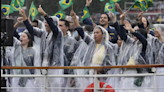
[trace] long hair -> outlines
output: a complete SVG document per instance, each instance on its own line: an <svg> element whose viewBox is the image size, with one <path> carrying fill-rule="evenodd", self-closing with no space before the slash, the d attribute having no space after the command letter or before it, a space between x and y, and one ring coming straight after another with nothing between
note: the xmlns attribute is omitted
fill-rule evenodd
<svg viewBox="0 0 164 92"><path fill-rule="evenodd" d="M33 45L33 41L32 37L28 31L24 31L23 33L24 33L28 36L29 42L28 43L28 47L32 47Z"/></svg>

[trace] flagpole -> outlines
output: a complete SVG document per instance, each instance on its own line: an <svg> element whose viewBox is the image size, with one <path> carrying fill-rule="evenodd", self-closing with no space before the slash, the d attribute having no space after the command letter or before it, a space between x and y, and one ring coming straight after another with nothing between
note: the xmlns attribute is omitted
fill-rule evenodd
<svg viewBox="0 0 164 92"><path fill-rule="evenodd" d="M10 8L9 11L7 15L9 17L10 12Z"/></svg>
<svg viewBox="0 0 164 92"><path fill-rule="evenodd" d="M126 12L127 14L130 10L130 7Z"/></svg>
<svg viewBox="0 0 164 92"><path fill-rule="evenodd" d="M73 9L73 4L72 6L72 11Z"/></svg>

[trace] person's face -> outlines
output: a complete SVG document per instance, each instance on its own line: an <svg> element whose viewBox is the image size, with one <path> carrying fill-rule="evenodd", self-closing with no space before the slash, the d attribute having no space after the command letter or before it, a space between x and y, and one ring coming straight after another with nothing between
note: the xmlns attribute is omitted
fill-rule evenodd
<svg viewBox="0 0 164 92"><path fill-rule="evenodd" d="M120 37L118 35L118 40L117 41L118 47L121 47L122 41Z"/></svg>
<svg viewBox="0 0 164 92"><path fill-rule="evenodd" d="M21 41L21 45L25 45L29 43L29 39L26 33L22 33L20 40Z"/></svg>
<svg viewBox="0 0 164 92"><path fill-rule="evenodd" d="M38 27L38 24L36 22L32 22L32 26L34 27Z"/></svg>
<svg viewBox="0 0 164 92"><path fill-rule="evenodd" d="M64 21L59 21L59 25L58 26L63 32L67 32L68 28L68 26L67 28Z"/></svg>
<svg viewBox="0 0 164 92"><path fill-rule="evenodd" d="M160 38L161 28L160 27L156 27L154 31L154 36L158 38L159 36Z"/></svg>
<svg viewBox="0 0 164 92"><path fill-rule="evenodd" d="M101 42L103 37L103 36L102 32L100 28L96 28L94 31L94 38L96 42Z"/></svg>
<svg viewBox="0 0 164 92"><path fill-rule="evenodd" d="M69 23L69 29L73 30L75 27L74 23L72 19L67 19L67 20Z"/></svg>
<svg viewBox="0 0 164 92"><path fill-rule="evenodd" d="M48 32L52 31L51 30L47 22L45 24L46 31Z"/></svg>
<svg viewBox="0 0 164 92"><path fill-rule="evenodd" d="M105 26L103 25L108 25L109 21L108 22L108 18L106 14L102 14L100 18L100 25Z"/></svg>
<svg viewBox="0 0 164 92"><path fill-rule="evenodd" d="M147 21L145 17L142 17L142 24L143 22L145 29L147 26Z"/></svg>

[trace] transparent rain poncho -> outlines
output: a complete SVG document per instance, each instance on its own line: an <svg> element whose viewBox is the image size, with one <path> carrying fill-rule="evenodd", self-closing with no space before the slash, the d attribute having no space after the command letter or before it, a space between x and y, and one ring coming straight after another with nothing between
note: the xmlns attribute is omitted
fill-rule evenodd
<svg viewBox="0 0 164 92"><path fill-rule="evenodd" d="M64 43L63 40L63 35L62 31L58 28L58 33L57 37L54 37L54 33L53 35L52 30L48 35L48 32L46 30L34 27L33 26L34 35L40 38L41 38L42 42L41 40L40 50L41 49L40 51L41 55L40 53L41 61L41 66L64 66L64 60L63 55L64 57L63 48ZM48 81L48 87L61 87L61 86L63 83L63 78L49 78ZM43 74L56 75L61 75L65 72L64 71L63 69L48 69L47 71L43 69L41 69L41 71ZM52 19L54 24L57 26L58 24L59 19L55 16L51 16ZM59 92L62 90L60 89L51 89L47 92L52 92L56 91ZM41 79L39 83L43 83L41 84L44 85L44 83Z"/></svg>
<svg viewBox="0 0 164 92"><path fill-rule="evenodd" d="M134 39L129 37L128 35L127 38L126 42L123 41L119 51L120 51L118 57L118 65L129 65L144 64L145 62L140 55L142 49L142 45L137 42L139 41L134 42L136 41ZM134 84L135 78L136 77L123 77L119 78L116 78L118 79L114 81L118 81L118 85L117 83L115 83L115 87L120 88L139 88ZM137 70L135 69L118 69L114 72L117 72L119 74L137 74ZM138 90L121 90L118 92L138 92ZM138 59L142 58L141 59L141 60ZM138 62L139 61L141 62Z"/></svg>
<svg viewBox="0 0 164 92"><path fill-rule="evenodd" d="M33 48L31 47L26 48L28 49L23 49L23 47L21 45L20 41L18 39L14 38L14 44L11 50L10 51L9 53L7 50L7 54L12 55L8 57L10 59L11 65L12 66L34 66L34 62L35 52ZM11 87L35 87L34 82L34 78L30 77L13 77L11 81ZM21 74L21 75L24 74L31 75L29 74L34 74L34 70L32 69L13 69L11 73L14 74L18 75ZM15 88L17 89L12 89L11 92L37 92L37 89L27 89Z"/></svg>
<svg viewBox="0 0 164 92"><path fill-rule="evenodd" d="M104 66L109 65L113 66L117 64L115 64L115 59L114 52L112 47L108 42L109 37L108 36L108 32L104 28L100 26L96 26L94 30L94 32L96 28L100 28L102 30L103 36L102 41L101 41L105 48L105 53L102 53L103 58L102 59L102 64L93 64L92 60L93 60L95 49L97 44L94 39L86 34L84 34L84 42L82 42L74 55L73 61L70 63L72 64L80 66ZM77 78L75 79L76 83L76 87L86 88L89 84L93 83L93 78ZM93 69L89 69L88 71L88 69L84 70L85 69L81 69L77 70L74 70L74 74L80 75L91 74L91 75L94 74L94 70ZM102 70L102 71L107 74L111 72L112 68L111 70L105 69ZM107 80L103 78L99 81L104 81ZM79 53L80 55L82 51L82 56L78 56ZM75 60L80 60L80 62L76 63L77 61ZM79 92L83 92L83 90L79 90Z"/></svg>
<svg viewBox="0 0 164 92"><path fill-rule="evenodd" d="M155 28L157 28L160 35L162 39L162 43L160 40L159 43L160 45L161 43L161 46L159 50L158 55L155 61L156 64L164 64L164 26L162 25L160 25ZM160 80L163 80L164 78L164 76L157 76L157 82L156 80L157 86L157 87L161 88L164 87L164 82ZM164 68L162 67L158 67L160 68L156 68L156 73L164 73ZM157 92L163 92L163 89L157 89Z"/></svg>

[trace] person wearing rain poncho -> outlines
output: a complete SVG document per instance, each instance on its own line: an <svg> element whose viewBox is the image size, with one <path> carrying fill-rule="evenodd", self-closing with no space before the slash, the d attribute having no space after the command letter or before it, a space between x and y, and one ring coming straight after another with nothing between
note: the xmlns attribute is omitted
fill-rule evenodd
<svg viewBox="0 0 164 92"><path fill-rule="evenodd" d="M155 38L156 36L159 40L159 44L161 44L160 50L159 51L158 56L155 61L155 64L164 64L164 27L161 23L161 25L155 27L155 32L154 30ZM157 82L157 87L160 88L164 87L164 82L160 80L163 80L164 78L164 76L157 76L157 80L156 84ZM156 68L156 72L159 73L164 73L164 68ZM157 92L163 92L163 89L157 89Z"/></svg>
<svg viewBox="0 0 164 92"><path fill-rule="evenodd" d="M24 23L30 34L33 36L35 35L41 38L42 41L41 42L40 49L41 47L40 53L41 51L41 66L64 66L63 55L63 35L61 30L57 28L58 22L58 18L54 16L55 17L50 18L47 15L41 7L42 6L39 6L38 11L40 13L44 16L47 22L45 23L46 31L45 31L42 29L36 28L31 26L27 19L27 17L23 9L20 9L19 12L23 17ZM63 81L62 78L49 78L47 82L48 86L51 87L61 87ZM63 69L57 69L55 70L51 69L47 70L41 69L41 73L44 74L48 74L59 75L63 74ZM48 92L55 92L53 91L61 92L61 89L49 89ZM53 28L49 28L52 26L53 25ZM50 24L51 26L49 26Z"/></svg>
<svg viewBox="0 0 164 92"><path fill-rule="evenodd" d="M121 46L118 58L118 65L129 65L142 64L146 64L145 60L145 56L147 45L146 37L141 34L141 33L137 31L144 31L143 29L139 29L136 31L132 28L130 23L126 20L125 21L125 27L124 25L125 13L123 13L120 17L121 21L120 22L120 30L117 30L119 35L120 35L120 37L123 41L122 45ZM120 84L120 88L138 88L139 85L138 82L135 82L135 77L122 77L119 83ZM119 72L125 74L135 74L139 71L136 69L123 69L123 70ZM125 29L131 32L134 36L138 38L140 42L137 42L139 41L133 39L126 35L126 33ZM119 92L130 92L132 91L137 92L140 90L121 90ZM113 24L115 25L119 23L117 23L117 22ZM141 42L143 44L138 44Z"/></svg>
<svg viewBox="0 0 164 92"><path fill-rule="evenodd" d="M74 51L75 52L77 47L76 46L76 40L73 38L69 36L68 36L67 32L69 28L69 22L68 21L64 19L60 19L59 21L59 25L58 26L62 31L63 33L64 45L63 49L64 47L64 66L70 66L71 61L74 55ZM64 82L62 86L64 87L68 87L66 86L70 84L67 84L67 80L68 82L70 78L64 78ZM68 69L64 69L64 74L69 74ZM65 90L63 89L62 89L63 91Z"/></svg>
<svg viewBox="0 0 164 92"><path fill-rule="evenodd" d="M88 45L88 47L83 59L83 61L81 62L83 66L102 66L111 65L111 66L115 65L115 61L113 49L112 49L111 45L108 44L108 38L109 40L108 33L104 28L100 26L96 26L94 29L94 39L90 38L88 35L84 34L84 32L82 28L81 27L77 27L76 30L77 30L79 34L82 38ZM83 82L83 85L82 82L83 81L85 80L81 80L81 82L79 82L81 86L79 87L85 87L90 84L93 83L93 79L91 77L88 81L88 84L87 82ZM110 73L110 69L109 71L106 69L101 69L103 70L98 70L98 73L106 74ZM91 75L95 73L94 70L90 69L92 70L83 71L82 74L86 74L87 73L91 74ZM100 79L101 81L105 81L104 79Z"/></svg>
<svg viewBox="0 0 164 92"><path fill-rule="evenodd" d="M149 45L150 43L151 48L147 48L150 49L146 51L148 52L146 52L148 56L146 56L147 58L146 57L147 60L146 61L150 63L148 64L155 64L155 61L158 55L158 54L160 47L160 46L159 42L157 38L151 35L150 30L150 25L148 21L144 16L143 18L143 13L145 12L141 12L141 14L140 12L137 18L139 22L138 25L139 28L142 28L146 30L147 32L147 41Z"/></svg>
<svg viewBox="0 0 164 92"><path fill-rule="evenodd" d="M14 41L13 41L14 43L12 49L8 51L7 49L6 54L10 55L9 56L8 59L10 60L11 64L11 66L34 66L34 62L35 52L33 48L32 49L33 43L32 38L30 34L26 31L24 31L21 36L20 38L20 42L18 39L14 37ZM34 78L30 77L31 78L25 77L19 77L17 78L13 77L11 81L11 87L35 87L34 82ZM11 73L19 75L19 74L23 75L21 74L34 74L34 70L32 69L14 69L16 70L11 70ZM16 89L12 89L11 92L37 92L37 89L30 89L14 88Z"/></svg>

